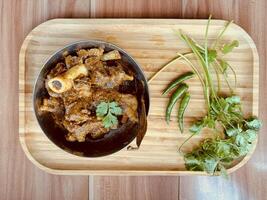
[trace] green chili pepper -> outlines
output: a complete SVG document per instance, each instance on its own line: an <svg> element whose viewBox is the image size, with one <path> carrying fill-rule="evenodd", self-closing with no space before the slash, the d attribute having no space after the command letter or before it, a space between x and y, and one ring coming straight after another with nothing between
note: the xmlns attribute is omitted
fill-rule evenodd
<svg viewBox="0 0 267 200"><path fill-rule="evenodd" d="M176 90L171 97L168 104L166 111L166 120L168 124L170 120L170 118L171 112L173 108L173 107L178 100L188 89L188 85L184 84L181 84Z"/></svg>
<svg viewBox="0 0 267 200"><path fill-rule="evenodd" d="M178 112L178 119L179 127L182 134L183 132L184 127L184 123L183 119L184 113L188 105L190 99L190 95L189 92L186 92L182 99L181 100Z"/></svg>
<svg viewBox="0 0 267 200"><path fill-rule="evenodd" d="M191 78L195 75L193 72L188 72L184 74L183 74L180 76L174 81L163 91L162 95L165 95L166 94L179 84L186 80L190 79Z"/></svg>

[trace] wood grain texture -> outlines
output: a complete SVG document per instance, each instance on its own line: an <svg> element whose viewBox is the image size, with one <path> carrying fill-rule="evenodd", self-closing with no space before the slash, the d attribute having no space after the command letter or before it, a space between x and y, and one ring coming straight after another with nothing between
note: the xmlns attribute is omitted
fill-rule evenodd
<svg viewBox="0 0 267 200"><path fill-rule="evenodd" d="M49 172L63 174L127 174L157 174L161 175L182 174L205 174L201 172L185 172L183 156L177 153L177 149L190 134L189 127L192 121L203 116L206 110L200 83L196 77L187 82L192 98L185 116L185 130L182 135L177 129L177 112L173 112L169 126L165 121L165 111L169 98L160 94L171 80L188 70L188 66L182 62L178 62L165 70L149 84L150 96L150 105L148 117L148 130L139 151L127 151L127 148L108 156L96 158L86 158L74 156L58 148L47 138L38 125L33 112L32 92L35 80L41 68L45 62L55 51L75 41L90 39L109 41L114 43L124 49L132 55L140 65L146 76L149 77L157 71L166 63L176 55L177 49L181 52L189 52L188 47L177 38L173 31L181 29L197 40L201 40L204 34L198 30L204 30L207 22L206 20L171 20L161 19L153 20L143 19L139 20L107 19L102 20L98 19L58 19L45 22L34 29L27 37L21 48L19 68L20 96L19 112L20 116L19 133L23 147L28 157L41 168ZM236 71L238 82L236 92L240 97L243 103L243 110L246 115L258 115L258 72L259 64L255 45L246 32L236 25L231 25L221 40L228 41L233 37L239 41L240 47L233 51L231 56L227 56L227 60ZM211 136L208 130L202 134L191 139L183 148L183 152L189 152L203 139ZM209 34L210 38L215 38L227 22L218 20L213 20ZM229 172L237 169L245 163L243 162L231 168ZM226 83L222 85L223 91L227 91ZM233 75L229 75L229 80L233 82ZM244 160L248 160L251 154L247 154ZM214 40L209 40L210 44Z"/></svg>
<svg viewBox="0 0 267 200"><path fill-rule="evenodd" d="M145 0L147 1L141 0L115 0L111 1L105 0L91 0L91 17L95 17L100 18L104 17L107 18L122 18L126 17L131 18L129 17L140 18L179 18L179 9L181 9L181 2L176 0Z"/></svg>
<svg viewBox="0 0 267 200"><path fill-rule="evenodd" d="M17 136L18 130L18 62L19 51L22 43L29 31L40 23L48 19L55 17L73 16L84 17L89 17L89 3L81 0L71 0L61 1L43 0L29 1L25 0L17 1L6 1L0 0L0 42L1 46L0 51L0 85L1 91L0 106L0 133L1 137L0 142L0 199L6 200L31 199L49 200L52 199L88 199L88 177L78 177L56 176L50 175L36 168L26 157L22 150Z"/></svg>
<svg viewBox="0 0 267 200"><path fill-rule="evenodd" d="M147 200L151 199L156 200L162 200L166 199L171 200L178 200L178 178L174 176L175 177L148 177L150 176L144 177L110 177L94 177L94 200L130 200L134 199L139 200Z"/></svg>

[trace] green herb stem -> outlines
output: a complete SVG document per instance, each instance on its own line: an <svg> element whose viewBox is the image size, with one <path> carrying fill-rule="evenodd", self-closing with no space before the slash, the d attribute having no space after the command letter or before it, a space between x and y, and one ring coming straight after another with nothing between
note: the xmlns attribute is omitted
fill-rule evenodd
<svg viewBox="0 0 267 200"><path fill-rule="evenodd" d="M169 66L176 62L177 61L181 59L181 58L182 57L178 56L176 57L170 61L166 64L158 71L150 78L149 77L148 83L151 83L158 75L159 74L163 71ZM192 52L188 52L183 54L184 56L192 54Z"/></svg>
<svg viewBox="0 0 267 200"><path fill-rule="evenodd" d="M197 134L195 133L191 134L180 146L178 150L179 152L179 153L183 154L183 151L182 153L181 149L184 145L185 144L195 135Z"/></svg>
<svg viewBox="0 0 267 200"><path fill-rule="evenodd" d="M233 94L234 93L232 88L224 72L223 73L223 69L222 69L220 64L216 58L215 61L215 62L218 67L218 68L221 72L227 84L228 88L229 88L231 93Z"/></svg>
<svg viewBox="0 0 267 200"><path fill-rule="evenodd" d="M218 70L215 65L212 65L216 74L217 80L217 93L220 94L221 92L221 85L220 76Z"/></svg>
<svg viewBox="0 0 267 200"><path fill-rule="evenodd" d="M233 20L229 22L227 22L227 23L224 27L223 29L218 36L215 41L214 45L211 46L213 47L211 48L216 49L218 43L225 32L228 28L233 22Z"/></svg>
<svg viewBox="0 0 267 200"><path fill-rule="evenodd" d="M209 91L205 89L207 89L206 84L205 84L203 79L199 71L198 70L189 59L187 59L184 55L177 53L180 57L184 59L186 62L193 70L197 75L200 81L202 86L205 99L206 101L207 107L208 109L210 105L209 102Z"/></svg>

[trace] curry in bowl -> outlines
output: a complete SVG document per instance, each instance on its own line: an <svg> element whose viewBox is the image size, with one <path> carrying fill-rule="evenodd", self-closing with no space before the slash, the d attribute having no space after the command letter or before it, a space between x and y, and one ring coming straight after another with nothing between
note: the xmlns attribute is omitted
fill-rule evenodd
<svg viewBox="0 0 267 200"><path fill-rule="evenodd" d="M68 151L75 154L85 156L97 156L106 155L122 148L132 141L136 137L140 131L146 131L146 116L148 109L148 91L146 81L142 72L134 60L116 46L99 42L84 42L77 43L55 54L59 58L50 58L51 62L44 66L37 80L34 95L34 105L37 118L43 130L46 134L55 144Z"/></svg>

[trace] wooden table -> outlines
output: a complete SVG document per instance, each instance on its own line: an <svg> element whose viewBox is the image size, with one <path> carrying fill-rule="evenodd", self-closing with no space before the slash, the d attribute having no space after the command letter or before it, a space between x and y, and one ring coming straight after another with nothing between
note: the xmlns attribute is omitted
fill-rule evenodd
<svg viewBox="0 0 267 200"><path fill-rule="evenodd" d="M266 60L267 54L267 17L266 13L267 7L267 1L262 0L153 0L49 0L0 0L0 84L1 95L0 100L0 181L0 199L8 199L12 200L21 199L36 199L40 200L55 199L110 199L115 200L138 199L143 200L154 199L180 199L184 200L199 199L229 199L233 200L240 199L247 199L254 200L267 199L267 155L266 135L267 127L267 92L266 88L267 80ZM68 18L72 17L85 18L105 17L154 18L207 18L210 12L214 18L227 20L232 19L249 33L256 42L260 57L260 117L264 123L259 139L258 147L251 160L242 168L230 176L229 181L219 177L161 177L157 176L153 177L91 177L57 176L48 174L38 169L25 157L18 140L18 58L19 50L23 40L29 31L40 23L53 18Z"/></svg>

